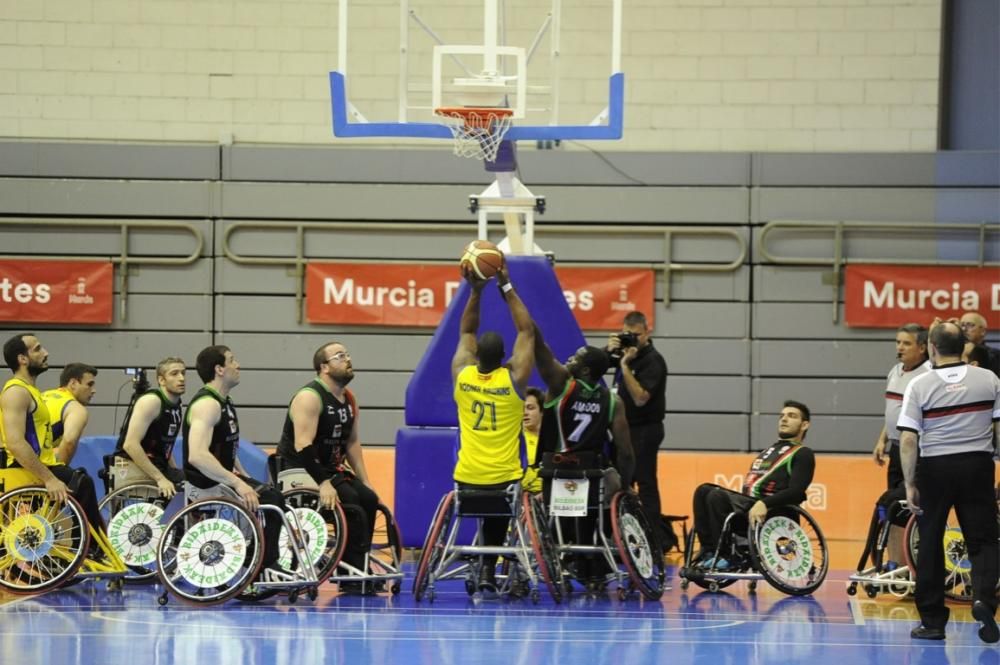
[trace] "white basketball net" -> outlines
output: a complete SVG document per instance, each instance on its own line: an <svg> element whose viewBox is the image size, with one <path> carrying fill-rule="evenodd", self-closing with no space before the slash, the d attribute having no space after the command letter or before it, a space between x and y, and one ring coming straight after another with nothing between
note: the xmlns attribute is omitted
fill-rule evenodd
<svg viewBox="0 0 1000 665"><path fill-rule="evenodd" d="M451 131L454 138L454 154L463 157L481 159L490 162L495 161L500 143L513 122L511 116L494 113L491 109L483 109L483 113L467 112L461 114L438 110L437 115Z"/></svg>

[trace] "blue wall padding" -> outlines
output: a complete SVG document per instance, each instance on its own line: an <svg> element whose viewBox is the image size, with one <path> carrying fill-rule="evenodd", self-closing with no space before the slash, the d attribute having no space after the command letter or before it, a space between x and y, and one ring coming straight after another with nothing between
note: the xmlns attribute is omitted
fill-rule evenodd
<svg viewBox="0 0 1000 665"><path fill-rule="evenodd" d="M455 464L458 441L458 428L418 428L408 427L397 430L395 462L395 499L394 516L401 531L404 545L410 547L421 547L440 499L455 486L451 475Z"/></svg>
<svg viewBox="0 0 1000 665"><path fill-rule="evenodd" d="M457 346L459 323L469 295L470 286L463 281L414 372L406 390L405 423L410 426L457 427L456 406L452 396L451 362ZM508 256L507 261L512 283L558 359L564 361L586 342L564 297L551 263L546 257L530 256ZM512 350L516 334L509 310L493 279L483 291L479 333L491 330L498 332L503 336L508 357ZM544 384L535 372L530 383L540 388Z"/></svg>
<svg viewBox="0 0 1000 665"><path fill-rule="evenodd" d="M117 440L117 436L86 436L81 439L71 464L72 467L85 467L97 486L99 495L103 495L103 485L98 479L98 471L103 468L103 456L110 454L114 451ZM264 482L269 481L266 468L266 462L267 454L251 442L241 438L239 450L239 459L243 467L253 478ZM182 467L182 438L178 437L173 454L174 460L178 467Z"/></svg>

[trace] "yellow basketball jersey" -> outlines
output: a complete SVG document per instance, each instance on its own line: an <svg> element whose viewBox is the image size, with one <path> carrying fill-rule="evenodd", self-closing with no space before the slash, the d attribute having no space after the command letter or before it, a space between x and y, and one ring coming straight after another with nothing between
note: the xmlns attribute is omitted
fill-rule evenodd
<svg viewBox="0 0 1000 665"><path fill-rule="evenodd" d="M457 404L460 433L460 446L453 478L459 482L482 485L505 483L520 479L523 473L519 453L519 437L522 425L524 401L517 393L512 381L509 369L502 367L487 374L480 374L476 366L468 366L459 372L455 385L454 398Z"/></svg>
<svg viewBox="0 0 1000 665"><path fill-rule="evenodd" d="M49 412L50 418L50 425L53 442L53 448L58 448L62 441L63 432L64 426L63 419L66 409L70 402L75 401L75 398L68 389L60 387L46 391L42 394L42 398Z"/></svg>
<svg viewBox="0 0 1000 665"><path fill-rule="evenodd" d="M43 464L50 466L58 464L54 453L50 422L49 411L38 389L18 378L11 378L5 384L1 392L5 392L13 386L21 386L28 391L34 403L34 408L27 414L25 426L25 439ZM0 436L6 449L6 436L3 426L3 419L0 417ZM13 466L16 462L13 456L8 454L7 459L8 466Z"/></svg>
<svg viewBox="0 0 1000 665"><path fill-rule="evenodd" d="M524 430L523 432L525 441L528 466L525 470L522 480L522 486L525 491L535 493L543 491L542 480L538 475L538 469L531 466L534 463L539 439L538 433L534 433Z"/></svg>

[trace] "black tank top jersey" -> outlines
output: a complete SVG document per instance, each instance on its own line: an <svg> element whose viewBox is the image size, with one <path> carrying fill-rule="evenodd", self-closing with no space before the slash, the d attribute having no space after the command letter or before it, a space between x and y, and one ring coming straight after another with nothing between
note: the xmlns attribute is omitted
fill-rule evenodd
<svg viewBox="0 0 1000 665"><path fill-rule="evenodd" d="M221 406L221 417L213 430L209 450L227 471L234 471L239 445L239 426L235 408L230 398L224 398L214 390L206 386L197 393L188 405L183 424L183 454L185 478L199 488L207 489L219 484L215 481L210 479L189 463L189 452L190 416L192 408L199 399L215 399Z"/></svg>
<svg viewBox="0 0 1000 665"><path fill-rule="evenodd" d="M170 401L160 388L144 392L141 397L148 395L156 395L160 401L160 413L150 424L141 441L141 445L148 458L158 468L162 470L166 468L173 451L177 436L181 433L182 417L182 410L180 400L175 404ZM114 454L120 457L129 458L124 449L125 439L131 419L131 411L123 424Z"/></svg>
<svg viewBox="0 0 1000 665"><path fill-rule="evenodd" d="M612 415L611 393L606 387L599 385L592 387L577 379L571 379L560 397L545 403L539 437L539 450L545 452L560 452L564 451L605 453L609 440L608 431Z"/></svg>
<svg viewBox="0 0 1000 665"><path fill-rule="evenodd" d="M317 461L332 474L340 468L346 456L346 445L353 430L356 417L356 402L353 393L346 389L344 402L339 401L324 384L314 380L299 390L309 390L318 394L322 402L317 429L311 448L304 452L315 455ZM294 424L287 412L282 433L277 449L278 454L287 461L289 466L304 467L301 457L303 453L295 450L294 439Z"/></svg>

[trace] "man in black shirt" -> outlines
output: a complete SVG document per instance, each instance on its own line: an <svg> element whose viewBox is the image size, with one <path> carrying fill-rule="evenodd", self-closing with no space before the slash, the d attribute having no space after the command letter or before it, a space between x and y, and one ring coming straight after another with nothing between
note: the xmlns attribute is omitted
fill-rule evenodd
<svg viewBox="0 0 1000 665"><path fill-rule="evenodd" d="M638 494L646 517L661 544L665 541L660 517L661 507L657 476L657 461L659 449L664 437L665 397L668 370L665 358L653 347L651 333L644 313L633 311L626 315L623 322L623 332L610 335L606 349L616 367L615 385L625 409L625 414L636 459L635 480L638 485Z"/></svg>
<svg viewBox="0 0 1000 665"><path fill-rule="evenodd" d="M778 441L757 456L745 478L742 494L707 482L696 489L693 502L694 528L700 542L701 552L698 564L719 570L729 569L731 561L711 559L718 545L726 517L732 512L745 513L750 524L761 522L769 510L778 507L798 504L805 500L807 487L812 483L815 467L815 458L812 450L802 444L810 424L810 411L806 405L790 400L785 402L779 418Z"/></svg>
<svg viewBox="0 0 1000 665"><path fill-rule="evenodd" d="M278 506L285 512L284 498L277 490L250 477L238 461L239 425L235 407L228 393L240 383L240 365L230 349L222 345L206 347L197 355L196 366L198 375L206 384L192 399L185 414L183 426L184 479L199 489L210 489L222 484L234 490L249 511L254 512L263 504ZM263 568L277 574L279 579L288 579L288 572L281 569L278 563L281 520L269 511L264 518L264 547Z"/></svg>
<svg viewBox="0 0 1000 665"><path fill-rule="evenodd" d="M318 486L320 509L332 509L339 500L343 506L348 525L348 536L343 561L361 571L365 571L365 558L370 548L379 497L369 481L359 435L359 412L353 392L346 387L355 376L350 355L344 345L338 342L331 342L320 347L314 354L312 363L317 375L311 382L297 391L290 403L277 451L287 468L304 468ZM341 582L340 592L359 593L366 589L359 583Z"/></svg>
<svg viewBox="0 0 1000 665"><path fill-rule="evenodd" d="M153 480L164 498L172 498L184 477L182 471L174 465L172 453L176 438L180 434L182 421L181 398L185 390L186 367L182 359L169 356L158 363L156 369L158 387L147 391L138 397L127 415L114 453L124 464L115 463L119 486L144 480Z"/></svg>

